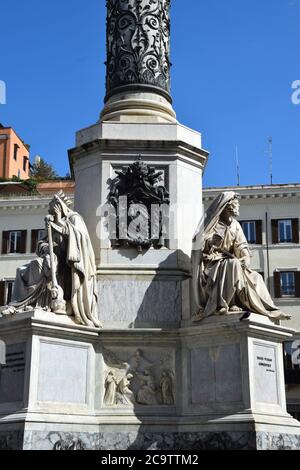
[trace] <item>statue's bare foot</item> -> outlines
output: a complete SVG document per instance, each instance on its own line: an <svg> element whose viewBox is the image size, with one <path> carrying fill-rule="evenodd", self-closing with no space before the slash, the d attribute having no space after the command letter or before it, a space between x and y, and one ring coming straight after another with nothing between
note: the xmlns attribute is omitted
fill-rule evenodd
<svg viewBox="0 0 300 470"><path fill-rule="evenodd" d="M235 305L234 304L231 308L230 306L229 312L232 313L238 313L243 312L243 309Z"/></svg>
<svg viewBox="0 0 300 470"><path fill-rule="evenodd" d="M219 315L224 315L228 314L228 310L229 312L228 308L224 307L223 307L219 309L218 312Z"/></svg>
<svg viewBox="0 0 300 470"><path fill-rule="evenodd" d="M1 316L6 317L11 316L15 314L16 314L16 309L13 307L8 307L1 311Z"/></svg>
<svg viewBox="0 0 300 470"><path fill-rule="evenodd" d="M197 313L193 314L192 318L192 322L195 323L199 322L204 319L204 311L203 309L199 309L199 311Z"/></svg>

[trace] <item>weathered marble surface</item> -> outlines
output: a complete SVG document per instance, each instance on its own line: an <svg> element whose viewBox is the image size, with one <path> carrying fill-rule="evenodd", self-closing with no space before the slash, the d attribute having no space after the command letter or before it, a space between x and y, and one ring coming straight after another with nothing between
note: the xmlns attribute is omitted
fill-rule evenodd
<svg viewBox="0 0 300 470"><path fill-rule="evenodd" d="M141 431L139 432L75 433L53 432L48 433L30 432L25 434L24 449L53 450L67 449L72 450L168 450L192 451L205 450L300 450L300 440L299 436L285 434L257 433L249 431L241 432L216 432L174 433L170 432L162 433L154 433Z"/></svg>
<svg viewBox="0 0 300 470"><path fill-rule="evenodd" d="M39 375L37 397L39 401L49 402L72 403L80 403L85 404L87 401L87 392L88 348L80 345L72 344L61 344L44 340L40 342L39 365Z"/></svg>
<svg viewBox="0 0 300 470"><path fill-rule="evenodd" d="M192 400L192 404L211 403L236 402L242 402L242 384L241 369L240 346L237 342L236 344L225 345L218 347L204 347L191 350L191 370Z"/></svg>
<svg viewBox="0 0 300 470"><path fill-rule="evenodd" d="M124 323L129 325L144 326L153 325L157 326L165 324L178 324L181 319L182 302L181 285L181 281L152 281L132 279L125 279L121 281L115 280L102 280L98 281L99 293L99 306L102 323Z"/></svg>
<svg viewBox="0 0 300 470"><path fill-rule="evenodd" d="M276 434L260 432L257 435L257 448L261 450L300 450L300 436L295 435L291 434Z"/></svg>
<svg viewBox="0 0 300 470"><path fill-rule="evenodd" d="M281 342L291 337L293 332L281 326L277 326L261 315L252 315L241 322L239 316L220 318L216 316L202 322L201 326L191 326L179 329L104 329L100 331L79 326L59 324L33 317L0 320L3 335L15 340L17 345L27 341L26 370L31 371L29 383L26 373L24 403L0 403L0 429L2 447L33 449L92 449L107 450L116 449L199 450L203 449L300 448L299 423L288 415L286 410ZM118 374L118 386L123 377L132 374L132 387L138 402L114 409L103 401L106 389L105 380L111 370ZM273 400L272 389L265 392L269 402L258 402L255 391L257 356L268 359L269 348L274 348L273 361L278 387L278 400ZM173 371L175 399L170 400L169 391L163 379L164 370ZM157 393L157 404L143 388L147 378L148 390L150 376L154 376ZM23 429L25 442L20 444L16 432ZM210 387L203 389L203 385L210 380ZM64 372L69 366L71 370L64 377Z"/></svg>

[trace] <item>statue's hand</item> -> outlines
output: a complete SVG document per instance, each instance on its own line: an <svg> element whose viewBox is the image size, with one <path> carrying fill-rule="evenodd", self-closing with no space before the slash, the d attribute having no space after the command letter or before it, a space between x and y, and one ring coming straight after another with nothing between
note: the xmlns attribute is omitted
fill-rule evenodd
<svg viewBox="0 0 300 470"><path fill-rule="evenodd" d="M243 269L250 269L250 261L248 257L242 257L244 258L240 258L241 265Z"/></svg>
<svg viewBox="0 0 300 470"><path fill-rule="evenodd" d="M62 216L62 210L60 205L58 204L56 204L53 209L54 209L55 217L57 222L59 222L61 220Z"/></svg>
<svg viewBox="0 0 300 470"><path fill-rule="evenodd" d="M52 215L47 215L45 218L45 223L46 229L48 229L53 221L54 221L54 219Z"/></svg>
<svg viewBox="0 0 300 470"><path fill-rule="evenodd" d="M54 300L58 299L59 293L58 287L53 287L51 290L51 294L52 300Z"/></svg>

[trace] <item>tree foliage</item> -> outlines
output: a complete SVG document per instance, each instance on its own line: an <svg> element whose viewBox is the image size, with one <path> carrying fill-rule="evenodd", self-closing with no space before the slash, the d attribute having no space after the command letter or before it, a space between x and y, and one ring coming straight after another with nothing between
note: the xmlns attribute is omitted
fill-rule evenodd
<svg viewBox="0 0 300 470"><path fill-rule="evenodd" d="M31 177L39 181L57 179L58 175L55 170L53 166L41 158L39 162L35 163L31 166Z"/></svg>

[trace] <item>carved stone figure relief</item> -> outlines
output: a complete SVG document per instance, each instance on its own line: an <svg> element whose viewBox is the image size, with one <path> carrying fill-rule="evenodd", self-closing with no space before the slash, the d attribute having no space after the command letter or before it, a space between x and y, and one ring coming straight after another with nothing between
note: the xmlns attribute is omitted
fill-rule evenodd
<svg viewBox="0 0 300 470"><path fill-rule="evenodd" d="M104 403L108 406L115 405L116 403L116 395L118 383L116 378L115 371L111 370L108 374L106 378L105 385L105 390Z"/></svg>
<svg viewBox="0 0 300 470"><path fill-rule="evenodd" d="M158 405L157 391L158 391L155 381L154 377L149 370L145 370L143 374L136 374L140 384L137 394L137 402L142 405Z"/></svg>
<svg viewBox="0 0 300 470"><path fill-rule="evenodd" d="M174 372L171 370L163 370L161 375L160 386L160 387L162 402L165 405L174 405L175 403L175 381Z"/></svg>
<svg viewBox="0 0 300 470"><path fill-rule="evenodd" d="M121 405L127 405L134 404L135 402L135 397L134 393L131 389L131 382L133 378L133 374L128 374L123 377L123 378L119 383L117 389L116 400L116 404Z"/></svg>
<svg viewBox="0 0 300 470"><path fill-rule="evenodd" d="M153 406L163 405L166 406L175 406L175 375L173 371L173 364L172 355L164 355L162 351L155 360L149 360L142 349L137 349L133 354L127 352L128 357L128 361L121 361L118 356L105 348L103 355L106 366L106 373L104 397L104 406L126 406L130 405Z"/></svg>

